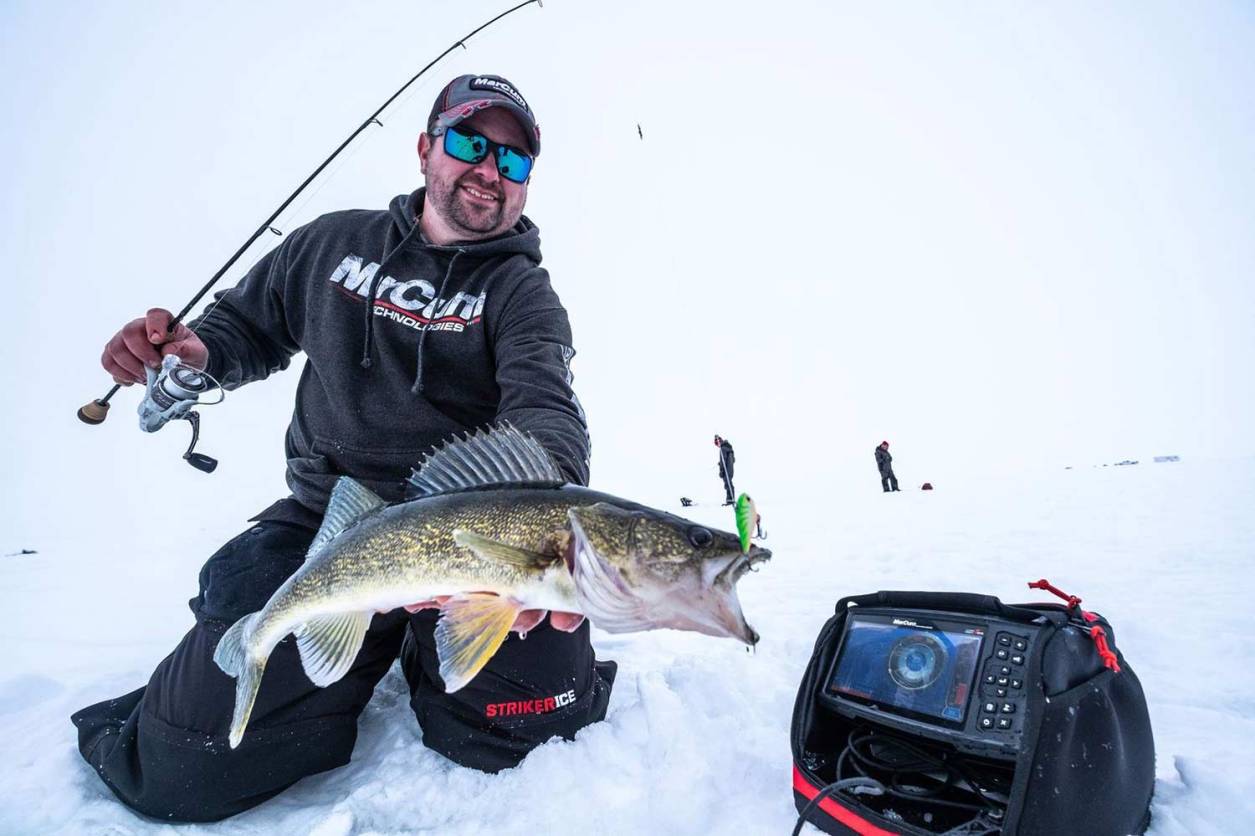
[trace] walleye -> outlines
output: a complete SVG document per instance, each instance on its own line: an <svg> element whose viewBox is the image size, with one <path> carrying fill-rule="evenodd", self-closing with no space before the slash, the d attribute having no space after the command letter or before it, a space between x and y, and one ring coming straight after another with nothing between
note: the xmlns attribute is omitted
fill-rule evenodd
<svg viewBox="0 0 1255 836"><path fill-rule="evenodd" d="M770 551L753 545L743 552L740 538L621 498L566 483L555 463L534 439L507 424L447 444L426 458L410 479L408 501L390 505L348 476L336 482L323 522L302 565L258 611L242 618L224 634L215 651L215 663L238 682L229 743L235 749L245 731L268 658L280 640L294 633L304 672L317 687L337 682L352 667L374 613L444 597L435 634L440 674L448 693L464 687L498 650L521 610L542 609L582 613L600 628L615 633L674 627L756 644L758 635L745 620L734 585L752 566L770 558Z"/></svg>

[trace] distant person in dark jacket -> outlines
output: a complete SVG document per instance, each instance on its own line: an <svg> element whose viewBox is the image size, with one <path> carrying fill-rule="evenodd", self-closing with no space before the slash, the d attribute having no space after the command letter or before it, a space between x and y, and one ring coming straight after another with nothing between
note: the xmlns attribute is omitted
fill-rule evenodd
<svg viewBox="0 0 1255 836"><path fill-rule="evenodd" d="M892 457L888 450L889 445L888 441L883 441L875 450L875 457L880 475L884 492L896 491L900 490L897 480L892 468Z"/></svg>
<svg viewBox="0 0 1255 836"><path fill-rule="evenodd" d="M733 484L733 477L735 457L732 445L727 440L716 434L714 438L714 443L719 449L719 474L723 482L726 494L725 505L732 505L735 501L735 494Z"/></svg>

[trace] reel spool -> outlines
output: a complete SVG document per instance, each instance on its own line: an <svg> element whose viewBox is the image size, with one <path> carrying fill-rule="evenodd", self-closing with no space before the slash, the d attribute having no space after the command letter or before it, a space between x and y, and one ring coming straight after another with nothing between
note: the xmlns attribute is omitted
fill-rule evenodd
<svg viewBox="0 0 1255 836"><path fill-rule="evenodd" d="M199 439L200 415L192 409L198 405L215 405L224 399L219 386L220 397L216 401L202 402L199 398L219 384L212 377L203 371L183 364L176 355L167 355L163 358L161 371L146 368L147 384L145 396L138 407L139 425L143 432L157 432L171 420L187 420L192 426L192 439L183 457L188 464L205 473L213 473L219 462L212 457L193 451ZM82 414L97 402L80 409L80 417L87 420Z"/></svg>

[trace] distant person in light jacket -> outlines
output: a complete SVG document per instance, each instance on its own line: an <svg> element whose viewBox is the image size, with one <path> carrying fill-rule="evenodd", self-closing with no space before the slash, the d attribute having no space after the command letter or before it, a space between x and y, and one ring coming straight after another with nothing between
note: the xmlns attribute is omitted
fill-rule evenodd
<svg viewBox="0 0 1255 836"><path fill-rule="evenodd" d="M735 457L733 448L729 441L716 434L714 438L714 443L719 449L719 474L723 482L726 496L724 505L732 505L735 501L735 496L733 484L733 477Z"/></svg>
<svg viewBox="0 0 1255 836"><path fill-rule="evenodd" d="M898 482L892 468L892 457L888 450L889 445L888 441L882 441L874 452L877 465L880 475L884 492L900 491Z"/></svg>

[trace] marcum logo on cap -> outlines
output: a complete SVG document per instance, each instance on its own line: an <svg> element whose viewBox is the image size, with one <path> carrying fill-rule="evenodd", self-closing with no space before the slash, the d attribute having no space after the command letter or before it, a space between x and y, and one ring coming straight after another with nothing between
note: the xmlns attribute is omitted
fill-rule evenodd
<svg viewBox="0 0 1255 836"><path fill-rule="evenodd" d="M530 111L528 104L518 92L509 84L501 80L485 77L476 77L469 82L470 89L485 90L491 90L506 96L511 99L518 105L524 109Z"/></svg>

